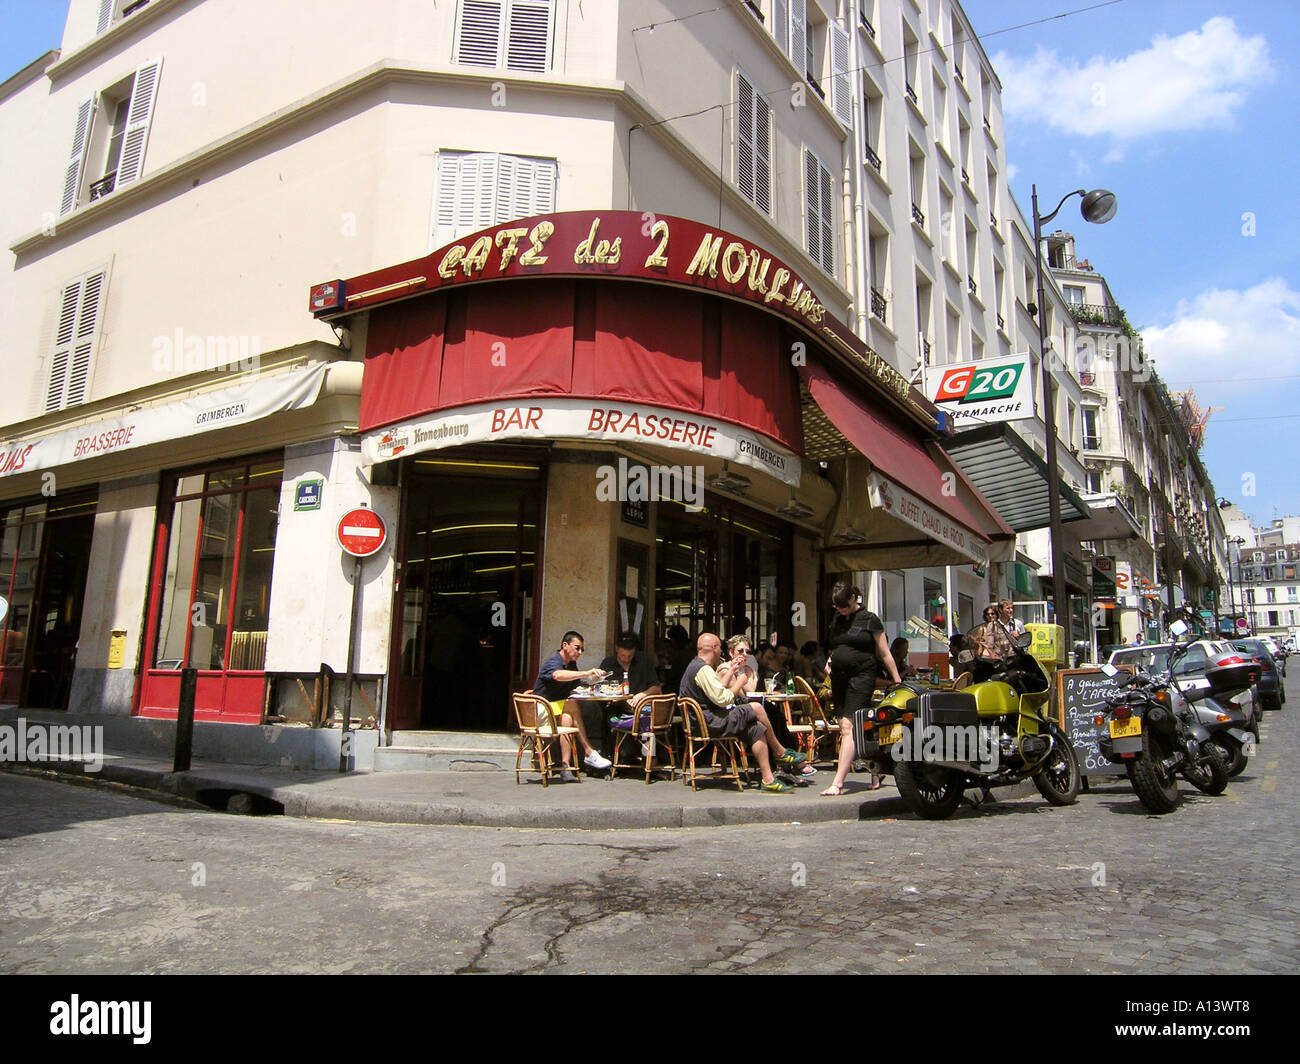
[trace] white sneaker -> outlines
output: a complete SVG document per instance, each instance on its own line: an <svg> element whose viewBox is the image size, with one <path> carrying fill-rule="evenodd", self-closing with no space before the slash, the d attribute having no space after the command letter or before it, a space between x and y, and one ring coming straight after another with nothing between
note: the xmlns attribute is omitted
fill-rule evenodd
<svg viewBox="0 0 1300 1064"><path fill-rule="evenodd" d="M603 770L609 768L613 763L594 749L584 757L584 764L590 768L597 770Z"/></svg>
<svg viewBox="0 0 1300 1064"><path fill-rule="evenodd" d="M569 783L576 782L577 777L571 770L565 769L561 772L560 782L565 783Z"/></svg>

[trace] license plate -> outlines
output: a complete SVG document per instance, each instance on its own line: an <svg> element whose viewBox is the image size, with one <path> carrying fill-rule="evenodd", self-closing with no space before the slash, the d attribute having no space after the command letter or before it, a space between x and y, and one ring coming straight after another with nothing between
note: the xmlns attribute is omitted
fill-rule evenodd
<svg viewBox="0 0 1300 1064"><path fill-rule="evenodd" d="M1121 738L1141 735L1141 717L1131 717L1126 721L1110 720L1109 725L1110 738Z"/></svg>
<svg viewBox="0 0 1300 1064"><path fill-rule="evenodd" d="M877 741L880 746L889 745L901 741L902 735L902 726L899 722L881 727L877 734Z"/></svg>

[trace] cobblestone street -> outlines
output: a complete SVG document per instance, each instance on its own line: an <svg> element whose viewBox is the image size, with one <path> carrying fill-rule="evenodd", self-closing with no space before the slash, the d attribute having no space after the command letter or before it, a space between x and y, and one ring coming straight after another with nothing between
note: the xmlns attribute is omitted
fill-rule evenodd
<svg viewBox="0 0 1300 1064"><path fill-rule="evenodd" d="M1295 895L1296 781L1286 767L1300 730L1296 713L1268 714L1260 753L1219 799L1183 788L1183 807L1169 817L1149 817L1123 779L1104 784L1070 808L1052 809L1036 796L963 810L947 822L922 822L908 815L866 821L642 831L521 831L236 817L143 800L131 794L0 774L0 970L17 973L312 972L654 972L1275 973L1297 969L1300 906Z"/></svg>

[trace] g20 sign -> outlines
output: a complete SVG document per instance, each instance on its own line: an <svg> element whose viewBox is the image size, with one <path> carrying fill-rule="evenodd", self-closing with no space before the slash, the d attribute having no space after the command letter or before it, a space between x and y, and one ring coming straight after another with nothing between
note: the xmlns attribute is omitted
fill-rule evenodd
<svg viewBox="0 0 1300 1064"><path fill-rule="evenodd" d="M976 424L1014 420L1033 416L1032 387L1028 355L952 365L942 369L940 376L927 390L927 397L951 414L958 429Z"/></svg>

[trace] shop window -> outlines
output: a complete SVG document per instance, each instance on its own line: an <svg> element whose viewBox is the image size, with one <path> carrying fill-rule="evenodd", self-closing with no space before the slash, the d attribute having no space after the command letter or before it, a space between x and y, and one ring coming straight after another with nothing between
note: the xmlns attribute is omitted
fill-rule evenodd
<svg viewBox="0 0 1300 1064"><path fill-rule="evenodd" d="M805 183L806 205L805 234L808 253L829 274L834 275L834 186L831 174L811 150L805 149Z"/></svg>
<svg viewBox="0 0 1300 1064"><path fill-rule="evenodd" d="M129 77L81 103L78 107L69 159L66 167L60 207L60 216L69 213L82 203L94 201L140 179L155 106L162 58L146 61Z"/></svg>
<svg viewBox="0 0 1300 1064"><path fill-rule="evenodd" d="M546 72L551 68L554 13L554 0L460 0L453 53L456 63L528 72Z"/></svg>
<svg viewBox="0 0 1300 1064"><path fill-rule="evenodd" d="M738 70L736 75L737 107L736 163L735 180L740 193L766 215L772 215L772 147L771 132L772 110L770 103L762 96L744 74Z"/></svg>
<svg viewBox="0 0 1300 1064"><path fill-rule="evenodd" d="M169 529L152 664L155 669L176 670L191 666L200 670L259 671L264 668L282 466L277 460L191 473L173 481Z"/></svg>
<svg viewBox="0 0 1300 1064"><path fill-rule="evenodd" d="M54 345L46 388L44 412L49 413L82 403L86 399L99 333L99 323L107 268L102 268L81 276L68 283L60 292Z"/></svg>
<svg viewBox="0 0 1300 1064"><path fill-rule="evenodd" d="M476 153L440 151L438 163L438 185L435 194L432 248L438 248L467 234L507 221L554 212L556 203L557 165L554 159L534 158L495 153Z"/></svg>

